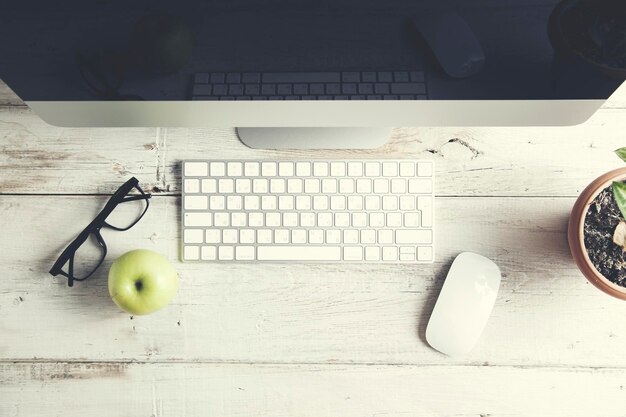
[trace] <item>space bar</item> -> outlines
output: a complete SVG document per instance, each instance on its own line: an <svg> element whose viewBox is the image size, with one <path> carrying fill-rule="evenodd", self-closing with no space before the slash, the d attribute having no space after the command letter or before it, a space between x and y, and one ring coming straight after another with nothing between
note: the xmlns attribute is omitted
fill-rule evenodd
<svg viewBox="0 0 626 417"><path fill-rule="evenodd" d="M337 261L341 260L341 248L338 246L305 246L257 246L257 259L265 261Z"/></svg>

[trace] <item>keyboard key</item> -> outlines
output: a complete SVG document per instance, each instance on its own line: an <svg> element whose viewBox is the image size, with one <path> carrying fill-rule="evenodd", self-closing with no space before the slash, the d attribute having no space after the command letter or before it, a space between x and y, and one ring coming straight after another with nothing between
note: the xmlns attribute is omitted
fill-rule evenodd
<svg viewBox="0 0 626 417"><path fill-rule="evenodd" d="M351 83L347 83L342 85L342 92L343 94L352 95L357 94L357 84Z"/></svg>
<svg viewBox="0 0 626 417"><path fill-rule="evenodd" d="M251 192L252 187L252 183L250 179L243 178L245 179L237 179L235 182L235 191L239 194L247 194Z"/></svg>
<svg viewBox="0 0 626 417"><path fill-rule="evenodd" d="M291 84L278 84L277 89L277 94L279 95L288 96L293 94L293 88Z"/></svg>
<svg viewBox="0 0 626 417"><path fill-rule="evenodd" d="M363 208L363 197L359 195L349 195L347 199L347 204L348 210L354 211L357 210L362 210Z"/></svg>
<svg viewBox="0 0 626 417"><path fill-rule="evenodd" d="M369 216L369 221L370 227L378 228L381 227L385 227L386 223L385 213L381 212L377 212L375 213L370 213Z"/></svg>
<svg viewBox="0 0 626 417"><path fill-rule="evenodd" d="M249 196L249 195L244 197L244 206L245 210L258 210L260 207L260 198L257 196Z"/></svg>
<svg viewBox="0 0 626 417"><path fill-rule="evenodd" d="M376 231L374 230L368 229L370 230L361 230L360 242L363 244L372 244L376 243Z"/></svg>
<svg viewBox="0 0 626 417"><path fill-rule="evenodd" d="M248 225L252 227L260 227L264 226L264 214L262 213L248 213Z"/></svg>
<svg viewBox="0 0 626 417"><path fill-rule="evenodd" d="M274 178L270 180L270 192L273 194L280 194L285 193L286 189L286 182L284 179L280 178Z"/></svg>
<svg viewBox="0 0 626 417"><path fill-rule="evenodd" d="M200 181L197 179L185 179L184 182L184 192L187 193L199 193L200 191Z"/></svg>
<svg viewBox="0 0 626 417"><path fill-rule="evenodd" d="M332 162L330 165L330 175L333 177L342 177L346 175L346 164L342 162Z"/></svg>
<svg viewBox="0 0 626 417"><path fill-rule="evenodd" d="M398 259L398 252L397 247L393 246L386 246L382 248L382 259L386 261L397 261Z"/></svg>
<svg viewBox="0 0 626 417"><path fill-rule="evenodd" d="M404 216L404 226L410 228L415 228L420 227L420 214L416 212L414 213L405 213Z"/></svg>
<svg viewBox="0 0 626 417"><path fill-rule="evenodd" d="M395 235L395 242L398 244L410 244L423 245L432 243L432 230L426 229L404 229L400 230L396 230Z"/></svg>
<svg viewBox="0 0 626 417"><path fill-rule="evenodd" d="M274 239L275 243L284 244L290 243L291 235L291 234L290 230L286 229L278 229L274 231Z"/></svg>
<svg viewBox="0 0 626 417"><path fill-rule="evenodd" d="M230 226L230 214L226 212L219 212L214 214L214 225L217 227L226 227Z"/></svg>
<svg viewBox="0 0 626 417"><path fill-rule="evenodd" d="M238 177L242 176L243 169L242 164L243 163L237 162L229 162L227 165L227 175L230 177Z"/></svg>
<svg viewBox="0 0 626 417"><path fill-rule="evenodd" d="M389 191L389 180L385 179L378 179L378 178L373 181L373 189L375 193L380 194L387 194Z"/></svg>
<svg viewBox="0 0 626 417"><path fill-rule="evenodd" d="M396 163L388 162L384 162L382 165L382 173L384 177L396 177L398 174L398 167Z"/></svg>
<svg viewBox="0 0 626 417"><path fill-rule="evenodd" d="M320 227L329 227L333 226L333 214L331 213L326 212L324 213L318 213L317 216L317 225Z"/></svg>
<svg viewBox="0 0 626 417"><path fill-rule="evenodd" d="M207 196L184 196L184 208L188 210L205 210L208 208L207 203Z"/></svg>
<svg viewBox="0 0 626 417"><path fill-rule="evenodd" d="M306 246L261 246L257 247L257 256L259 260L272 261L341 261L341 246L331 246L327 245L321 246L314 246L308 245Z"/></svg>
<svg viewBox="0 0 626 417"><path fill-rule="evenodd" d="M394 72L394 81L397 82L409 82L409 73L405 71L396 71L398 72Z"/></svg>
<svg viewBox="0 0 626 417"><path fill-rule="evenodd" d="M208 164L205 162L186 162L184 165L184 176L208 176Z"/></svg>
<svg viewBox="0 0 626 417"><path fill-rule="evenodd" d="M188 229L184 231L184 235L183 239L184 243L191 243L189 244L198 243L203 243L204 237L204 233L202 229Z"/></svg>
<svg viewBox="0 0 626 417"><path fill-rule="evenodd" d="M363 176L363 164L360 162L349 162L348 165L348 176L355 177L359 177Z"/></svg>
<svg viewBox="0 0 626 417"><path fill-rule="evenodd" d="M296 196L296 209L299 210L310 210L311 208L311 197L307 195L298 195L300 196Z"/></svg>
<svg viewBox="0 0 626 417"><path fill-rule="evenodd" d="M244 170L245 176L251 177L258 176L259 176L260 171L259 170L259 163L257 162L246 162L244 165Z"/></svg>
<svg viewBox="0 0 626 417"><path fill-rule="evenodd" d="M225 176L225 163L223 162L212 162L210 165L210 175L213 177L218 177Z"/></svg>
<svg viewBox="0 0 626 417"><path fill-rule="evenodd" d="M218 250L218 256L219 260L233 260L234 258L234 247L230 246L220 246Z"/></svg>
<svg viewBox="0 0 626 417"><path fill-rule="evenodd" d="M205 231L205 242L208 243L221 243L221 231L217 229L209 229Z"/></svg>
<svg viewBox="0 0 626 417"><path fill-rule="evenodd" d="M369 211L375 211L380 210L380 197L375 195L369 195L365 197L365 209Z"/></svg>
<svg viewBox="0 0 626 417"><path fill-rule="evenodd" d="M416 200L414 196L410 195L403 195L399 197L399 207L401 211L411 211L415 210L416 206Z"/></svg>
<svg viewBox="0 0 626 417"><path fill-rule="evenodd" d="M291 194L299 194L303 192L303 180L298 178L292 178L287 181L287 192Z"/></svg>
<svg viewBox="0 0 626 417"><path fill-rule="evenodd" d="M291 239L292 243L298 244L307 243L307 231L303 229L294 229L296 230L292 230L292 234Z"/></svg>
<svg viewBox="0 0 626 417"><path fill-rule="evenodd" d="M265 224L266 227L278 227L282 226L281 221L281 213L277 213L273 212L275 213L266 213Z"/></svg>
<svg viewBox="0 0 626 417"><path fill-rule="evenodd" d="M241 82L247 84L257 84L261 82L261 74L259 73L243 73L241 78Z"/></svg>
<svg viewBox="0 0 626 417"><path fill-rule="evenodd" d="M341 76L339 72L297 72L295 73L284 72L280 73L262 73L262 81L265 83L319 83L338 82L341 80Z"/></svg>
<svg viewBox="0 0 626 417"><path fill-rule="evenodd" d="M431 194L433 191L432 186L432 182L431 178L413 178L409 179L408 186L408 192L412 194Z"/></svg>
<svg viewBox="0 0 626 417"><path fill-rule="evenodd" d="M391 192L394 194L402 194L406 193L407 183L406 185L406 180L396 178L391 180Z"/></svg>
<svg viewBox="0 0 626 417"><path fill-rule="evenodd" d="M212 213L184 213L184 222L185 226L193 227L196 226L203 226L208 227L212 226Z"/></svg>
<svg viewBox="0 0 626 417"><path fill-rule="evenodd" d="M298 226L298 221L299 217L297 213L283 213L283 226L288 227L294 227Z"/></svg>
<svg viewBox="0 0 626 417"><path fill-rule="evenodd" d="M365 176L372 177L376 177L380 176L380 163L376 162L366 162L365 165Z"/></svg>
<svg viewBox="0 0 626 417"><path fill-rule="evenodd" d="M245 227L247 224L247 217L246 213L240 212L236 212L231 214L231 225L234 227Z"/></svg>
<svg viewBox="0 0 626 417"><path fill-rule="evenodd" d="M263 162L261 165L261 172L262 176L267 177L273 177L277 176L277 164L274 162Z"/></svg>
<svg viewBox="0 0 626 417"><path fill-rule="evenodd" d="M265 195L261 197L261 209L265 211L272 210L276 210L277 206L277 197L272 195Z"/></svg>
<svg viewBox="0 0 626 417"><path fill-rule="evenodd" d="M326 230L326 243L331 244L337 244L341 242L341 231L336 229L328 229L330 230Z"/></svg>
<svg viewBox="0 0 626 417"><path fill-rule="evenodd" d="M222 231L222 239L223 243L231 244L235 244L238 243L238 230L234 229L226 229Z"/></svg>
<svg viewBox="0 0 626 417"><path fill-rule="evenodd" d="M374 86L374 92L378 95L382 95L389 94L390 92L390 85L386 83L376 83Z"/></svg>
<svg viewBox="0 0 626 417"><path fill-rule="evenodd" d="M433 248L431 247L426 246L422 246L417 248L417 259L420 261L429 262L433 260Z"/></svg>
<svg viewBox="0 0 626 417"><path fill-rule="evenodd" d="M328 200L328 196L324 195L315 195L317 196L313 196L312 203L313 201L313 209L317 211L323 211L328 210L329 204Z"/></svg>
<svg viewBox="0 0 626 417"><path fill-rule="evenodd" d="M240 260L254 260L255 258L255 248L252 246L237 246L235 252L235 259Z"/></svg>
<svg viewBox="0 0 626 417"><path fill-rule="evenodd" d="M390 90L392 94L425 94L426 92L424 84L416 83L392 83L390 86Z"/></svg>
<svg viewBox="0 0 626 417"><path fill-rule="evenodd" d="M326 84L326 94L332 95L336 95L341 93L341 85L337 83L329 83L331 84Z"/></svg>
<svg viewBox="0 0 626 417"><path fill-rule="evenodd" d="M260 244L269 244L273 243L272 234L273 236L272 230L268 229L259 229L261 230L257 230L257 242Z"/></svg>
<svg viewBox="0 0 626 417"><path fill-rule="evenodd" d="M359 261L363 260L363 248L359 246L345 246L344 249L344 260L347 261Z"/></svg>
<svg viewBox="0 0 626 417"><path fill-rule="evenodd" d="M341 227L345 227L350 225L350 217L349 213L335 213L335 226Z"/></svg>
<svg viewBox="0 0 626 417"><path fill-rule="evenodd" d="M309 90L311 95L312 94L318 96L324 95L325 93L325 89L324 84L321 84L317 83L315 84L311 84Z"/></svg>
<svg viewBox="0 0 626 417"><path fill-rule="evenodd" d="M341 79L343 83L356 83L360 82L360 73L358 72L343 72L342 75Z"/></svg>
<svg viewBox="0 0 626 417"><path fill-rule="evenodd" d="M184 248L184 252L183 256L185 260L198 260L199 258L199 247L195 246L185 246Z"/></svg>
<svg viewBox="0 0 626 417"><path fill-rule="evenodd" d="M225 208L225 196L213 195L209 197L209 208L212 210L224 210Z"/></svg>
<svg viewBox="0 0 626 417"><path fill-rule="evenodd" d="M411 162L402 162L400 163L399 172L400 176L405 177L411 177L415 176L415 163Z"/></svg>
<svg viewBox="0 0 626 417"><path fill-rule="evenodd" d="M306 179L304 182L304 187L305 193L310 194L319 193L320 191L320 183L319 179Z"/></svg>
<svg viewBox="0 0 626 417"><path fill-rule="evenodd" d="M263 84L261 87L261 94L267 96L273 96L277 94L276 91L276 85L274 84Z"/></svg>
<svg viewBox="0 0 626 417"><path fill-rule="evenodd" d="M311 174L311 164L308 162L297 162L296 165L296 175L299 176L310 176Z"/></svg>
<svg viewBox="0 0 626 417"><path fill-rule="evenodd" d="M431 196L418 196L418 209L421 213L421 223L422 227L433 227L433 202Z"/></svg>
<svg viewBox="0 0 626 417"><path fill-rule="evenodd" d="M293 89L293 94L300 95L308 95L309 93L309 88L308 84L307 84L297 83L299 84L294 84Z"/></svg>
<svg viewBox="0 0 626 417"><path fill-rule="evenodd" d="M433 174L433 164L430 162L419 162L417 166L417 171L418 171L417 175L420 177L431 177Z"/></svg>
<svg viewBox="0 0 626 417"><path fill-rule="evenodd" d="M389 244L393 243L394 238L393 231L389 229L384 229L382 230L378 230L378 243L381 244ZM382 213L384 217L384 215L382 212L381 215Z"/></svg>
<svg viewBox="0 0 626 417"><path fill-rule="evenodd" d="M370 83L365 83L363 84L359 84L358 87L358 93L364 95L369 95L374 94L374 84Z"/></svg>
<svg viewBox="0 0 626 417"><path fill-rule="evenodd" d="M343 231L343 243L354 244L359 243L359 231L357 230L352 229L348 229Z"/></svg>
<svg viewBox="0 0 626 417"><path fill-rule="evenodd" d="M331 210L339 211L341 210L345 210L346 208L346 197L342 195L335 195L330 197L330 204Z"/></svg>
<svg viewBox="0 0 626 417"><path fill-rule="evenodd" d="M217 180L213 179L203 179L201 183L202 193L209 194L216 193L217 191Z"/></svg>
<svg viewBox="0 0 626 417"><path fill-rule="evenodd" d="M378 81L383 82L391 82L393 81L393 77L391 72L378 72Z"/></svg>
<svg viewBox="0 0 626 417"><path fill-rule="evenodd" d="M321 183L321 185L322 193L327 194L333 194L337 193L337 180L333 178L329 179L323 179Z"/></svg>
<svg viewBox="0 0 626 417"><path fill-rule="evenodd" d="M313 175L317 177L323 177L328 176L328 164L325 162L314 162L313 165Z"/></svg>
<svg viewBox="0 0 626 417"><path fill-rule="evenodd" d="M397 196L391 195L386 195L382 197L382 204L383 210L388 211L393 211L398 210L398 200Z"/></svg>
<svg viewBox="0 0 626 417"><path fill-rule="evenodd" d="M350 179L340 179L339 182L339 192L343 194L353 194L354 192L354 180Z"/></svg>
<svg viewBox="0 0 626 417"><path fill-rule="evenodd" d="M221 194L228 194L234 192L234 183L233 179L228 178L230 179L220 179L218 182L218 189Z"/></svg>
<svg viewBox="0 0 626 417"><path fill-rule="evenodd" d="M315 213L307 212L305 213L301 213L300 216L300 226L309 227L315 226L316 217Z"/></svg>
<svg viewBox="0 0 626 417"><path fill-rule="evenodd" d="M402 226L402 214L400 213L387 213L386 217L386 221L387 227L392 227L394 228Z"/></svg>
<svg viewBox="0 0 626 417"><path fill-rule="evenodd" d="M251 244L255 243L255 230L251 229L241 229L239 232L240 236L239 237L240 242L246 244Z"/></svg>
<svg viewBox="0 0 626 417"><path fill-rule="evenodd" d="M282 195L278 197L278 206L279 210L293 210L295 206L295 201L294 196L288 195Z"/></svg>
<svg viewBox="0 0 626 417"><path fill-rule="evenodd" d="M215 96L223 96L221 97L227 96L228 88L228 86L224 84L214 84L212 90L212 94Z"/></svg>
<svg viewBox="0 0 626 417"><path fill-rule="evenodd" d="M264 194L268 192L268 180L266 179L262 179L258 178L253 180L253 192L256 194Z"/></svg>
<svg viewBox="0 0 626 417"><path fill-rule="evenodd" d="M294 164L291 162L280 162L278 166L278 172L279 176L284 177L290 177L294 176Z"/></svg>
<svg viewBox="0 0 626 417"><path fill-rule="evenodd" d="M217 251L215 246L202 246L201 249L201 259L204 260L209 261L216 260L217 256Z"/></svg>
<svg viewBox="0 0 626 417"><path fill-rule="evenodd" d="M232 84L228 86L228 95L233 96L242 96L244 93L244 85L242 84Z"/></svg>
<svg viewBox="0 0 626 417"><path fill-rule="evenodd" d="M365 213L353 213L352 216L352 227L365 227L367 224L367 214Z"/></svg>
<svg viewBox="0 0 626 417"><path fill-rule="evenodd" d="M309 243L314 244L319 244L324 243L324 231L320 229L311 229L313 230L309 230Z"/></svg>
<svg viewBox="0 0 626 417"><path fill-rule="evenodd" d="M365 248L365 259L369 261L379 261L380 259L380 248L376 246L369 246Z"/></svg>
<svg viewBox="0 0 626 417"><path fill-rule="evenodd" d="M365 179L361 178L356 180L356 189L357 193L362 194L370 194L372 191L372 181L369 179Z"/></svg>

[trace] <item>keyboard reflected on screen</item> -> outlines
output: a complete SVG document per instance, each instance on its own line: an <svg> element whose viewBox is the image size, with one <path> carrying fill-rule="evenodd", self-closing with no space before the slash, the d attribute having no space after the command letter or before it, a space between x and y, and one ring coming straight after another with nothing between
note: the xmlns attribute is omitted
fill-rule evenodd
<svg viewBox="0 0 626 417"><path fill-rule="evenodd" d="M433 182L434 170L432 161L397 160L251 161L208 160L183 162L182 243L182 260L187 261L228 262L250 261L285 262L359 262L428 263L433 261L433 231L434 209Z"/></svg>
<svg viewBox="0 0 626 417"><path fill-rule="evenodd" d="M424 71L353 71L351 72L292 72L262 73L257 72L239 73L196 73L193 80L192 100L218 100L222 101L233 100L424 100L428 98Z"/></svg>

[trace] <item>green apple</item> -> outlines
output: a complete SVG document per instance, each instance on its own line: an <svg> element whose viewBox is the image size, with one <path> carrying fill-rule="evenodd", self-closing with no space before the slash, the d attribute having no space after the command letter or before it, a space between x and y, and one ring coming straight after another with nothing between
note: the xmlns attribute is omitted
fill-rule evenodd
<svg viewBox="0 0 626 417"><path fill-rule="evenodd" d="M115 303L122 309L131 314L140 315L152 313L167 305L173 298L178 291L179 280L177 272L169 261L163 256L151 250L140 249L128 252L119 257L111 266L108 277L108 287L110 295Z"/></svg>

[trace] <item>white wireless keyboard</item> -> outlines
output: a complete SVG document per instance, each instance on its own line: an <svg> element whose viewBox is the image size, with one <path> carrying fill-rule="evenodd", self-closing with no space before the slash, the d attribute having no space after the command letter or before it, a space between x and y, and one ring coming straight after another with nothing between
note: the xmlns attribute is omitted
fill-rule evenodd
<svg viewBox="0 0 626 417"><path fill-rule="evenodd" d="M433 162L404 160L362 161L234 161L214 160L210 161L187 161L183 162L182 243L182 260L189 261L238 262L243 261L377 262L410 263L433 261L433 216Z"/></svg>

